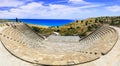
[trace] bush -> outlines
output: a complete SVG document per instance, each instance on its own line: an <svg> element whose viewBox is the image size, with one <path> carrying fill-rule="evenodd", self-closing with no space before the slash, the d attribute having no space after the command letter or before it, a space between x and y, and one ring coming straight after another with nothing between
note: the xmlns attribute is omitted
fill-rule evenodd
<svg viewBox="0 0 120 66"><path fill-rule="evenodd" d="M92 31L93 28L90 26L88 27L88 31Z"/></svg>
<svg viewBox="0 0 120 66"><path fill-rule="evenodd" d="M32 25L32 29L36 32L40 32L40 28L33 26Z"/></svg>
<svg viewBox="0 0 120 66"><path fill-rule="evenodd" d="M80 34L80 36L87 36L85 31L84 33Z"/></svg>

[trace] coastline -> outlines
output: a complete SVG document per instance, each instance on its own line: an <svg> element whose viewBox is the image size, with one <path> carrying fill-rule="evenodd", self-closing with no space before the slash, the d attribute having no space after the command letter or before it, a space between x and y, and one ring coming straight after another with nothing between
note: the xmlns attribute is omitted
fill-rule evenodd
<svg viewBox="0 0 120 66"><path fill-rule="evenodd" d="M39 25L42 26L40 25L45 26L49 26L47 27L54 26L62 26L70 23L76 21L74 20L70 19L72 20L68 19L18 19L19 21L29 24ZM17 19L7 19L10 20L15 21Z"/></svg>

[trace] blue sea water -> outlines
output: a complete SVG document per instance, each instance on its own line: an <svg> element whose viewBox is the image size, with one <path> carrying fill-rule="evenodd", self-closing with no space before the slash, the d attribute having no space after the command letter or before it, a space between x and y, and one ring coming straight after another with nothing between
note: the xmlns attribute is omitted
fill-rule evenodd
<svg viewBox="0 0 120 66"><path fill-rule="evenodd" d="M74 21L75 20L63 19L19 19L20 21L30 24L34 24L48 26L61 26L69 23ZM8 19L10 20L14 20L15 22L15 19Z"/></svg>

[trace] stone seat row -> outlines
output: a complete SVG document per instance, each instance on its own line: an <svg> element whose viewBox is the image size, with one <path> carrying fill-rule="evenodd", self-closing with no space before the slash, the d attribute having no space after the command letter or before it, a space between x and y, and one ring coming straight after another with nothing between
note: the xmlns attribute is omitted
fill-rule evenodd
<svg viewBox="0 0 120 66"><path fill-rule="evenodd" d="M116 32L110 28L105 28L100 30L99 30L95 32L88 36L89 37L84 38L84 40L79 41L82 43L87 43L92 42L96 40L100 41L98 39L102 38L102 39L106 37L107 36L109 37L111 37L107 35L114 34L113 35L117 33ZM113 37L114 36L112 36L112 37ZM90 42L87 42L88 41ZM106 35L106 36L105 36L105 35Z"/></svg>

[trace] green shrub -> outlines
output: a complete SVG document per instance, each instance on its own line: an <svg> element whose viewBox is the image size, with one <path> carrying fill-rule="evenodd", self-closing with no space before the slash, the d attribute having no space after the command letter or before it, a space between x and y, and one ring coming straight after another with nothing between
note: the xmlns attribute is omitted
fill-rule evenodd
<svg viewBox="0 0 120 66"><path fill-rule="evenodd" d="M39 33L40 32L40 28L33 26L32 25L32 29L36 32Z"/></svg>

